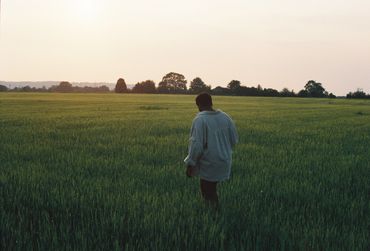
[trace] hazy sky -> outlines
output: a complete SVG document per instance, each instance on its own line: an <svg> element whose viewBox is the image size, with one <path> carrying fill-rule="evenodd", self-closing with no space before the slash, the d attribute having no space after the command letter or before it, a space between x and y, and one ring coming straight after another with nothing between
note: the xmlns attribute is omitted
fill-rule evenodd
<svg viewBox="0 0 370 251"><path fill-rule="evenodd" d="M286 87L299 91L310 78L322 82L328 91L341 95L358 88L363 88L365 92L370 92L370 0L312 0L308 1L286 0L181 0L126 0L2 0L0 47L0 80L57 80L102 82L114 82L120 77L125 78L127 83L132 84L142 80L151 79L157 82L168 72L173 71L184 74L189 81L198 76L214 87L218 85L225 86L233 79L237 79L247 86L260 84L264 87L271 87L279 90Z"/></svg>

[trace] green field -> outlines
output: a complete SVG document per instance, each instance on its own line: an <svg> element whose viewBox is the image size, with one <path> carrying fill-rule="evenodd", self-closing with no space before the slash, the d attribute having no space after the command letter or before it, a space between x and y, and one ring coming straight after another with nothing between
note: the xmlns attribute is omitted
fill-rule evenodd
<svg viewBox="0 0 370 251"><path fill-rule="evenodd" d="M370 250L370 101L337 99L262 98L242 97L214 97L214 106L230 114L236 123L241 141L235 149L232 178L219 186L221 211L216 213L204 206L200 198L198 179L186 179L183 160L186 155L191 122L197 111L193 96L90 94L38 94L4 93L0 95L0 195L0 250L249 250Z"/></svg>

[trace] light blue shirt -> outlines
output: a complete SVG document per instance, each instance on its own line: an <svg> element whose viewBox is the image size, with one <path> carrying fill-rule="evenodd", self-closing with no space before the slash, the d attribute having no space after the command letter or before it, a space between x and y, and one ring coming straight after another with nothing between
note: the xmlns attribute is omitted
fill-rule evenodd
<svg viewBox="0 0 370 251"><path fill-rule="evenodd" d="M232 148L238 141L238 136L235 125L231 118L225 113L220 110L215 111L205 111L199 112L193 121L190 134L188 154L184 161L187 166L195 167L195 174L208 181L221 181L229 179L231 171L232 159Z"/></svg>

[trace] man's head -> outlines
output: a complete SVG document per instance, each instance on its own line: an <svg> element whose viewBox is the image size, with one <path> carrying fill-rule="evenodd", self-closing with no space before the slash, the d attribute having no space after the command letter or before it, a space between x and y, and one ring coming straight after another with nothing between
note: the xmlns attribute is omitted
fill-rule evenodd
<svg viewBox="0 0 370 251"><path fill-rule="evenodd" d="M196 105L198 106L199 110L199 111L208 110L212 110L213 103L212 102L212 98L210 94L203 92L204 93L200 93L196 98Z"/></svg>

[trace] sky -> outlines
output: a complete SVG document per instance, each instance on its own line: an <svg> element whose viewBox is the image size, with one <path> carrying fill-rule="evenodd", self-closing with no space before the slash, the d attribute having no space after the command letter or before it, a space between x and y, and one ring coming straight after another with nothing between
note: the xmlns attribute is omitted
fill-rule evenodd
<svg viewBox="0 0 370 251"><path fill-rule="evenodd" d="M243 85L269 87L280 90L285 87L298 91L311 79L322 83L328 91L340 96L360 88L370 94L370 0L312 0L308 1L286 0L155 0L6 0L1 0L0 49L0 80L15 81L65 80L73 82L114 82L122 76L129 85L149 79L158 83L165 74L172 71L182 73L190 81L197 76L213 87L226 86L233 79L240 80Z"/></svg>

